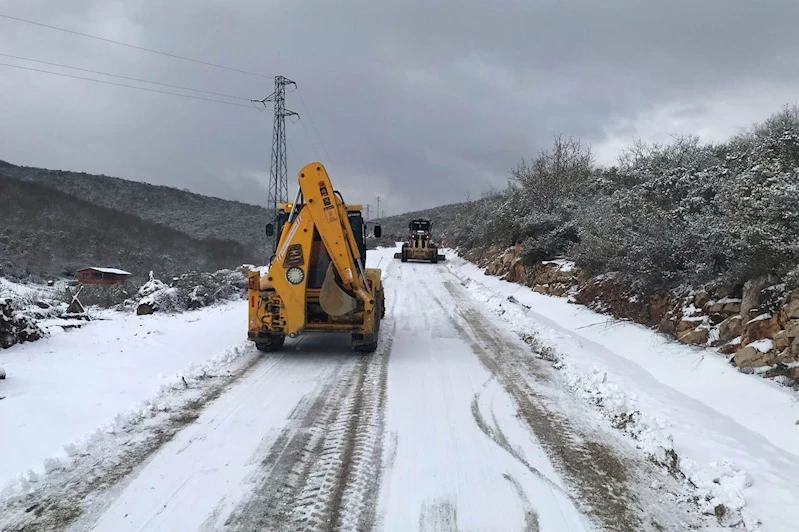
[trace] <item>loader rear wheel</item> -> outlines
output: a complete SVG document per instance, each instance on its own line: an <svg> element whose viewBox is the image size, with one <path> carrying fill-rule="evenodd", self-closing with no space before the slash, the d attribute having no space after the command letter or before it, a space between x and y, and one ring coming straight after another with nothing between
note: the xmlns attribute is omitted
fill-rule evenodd
<svg viewBox="0 0 799 532"><path fill-rule="evenodd" d="M436 264L438 261L438 256L437 249L436 247L432 247L431 263Z"/></svg>
<svg viewBox="0 0 799 532"><path fill-rule="evenodd" d="M405 263L406 261L407 263L407 254L405 249L403 247L401 254L401 262Z"/></svg>
<svg viewBox="0 0 799 532"><path fill-rule="evenodd" d="M284 345L285 339L285 335L268 335L258 339L256 343L256 347L259 351L264 352L272 352L280 349Z"/></svg>
<svg viewBox="0 0 799 532"><path fill-rule="evenodd" d="M374 339L367 343L360 343L355 345L353 349L358 352L370 354L376 350L378 345L380 324L382 315L382 311L379 309L375 309L373 332L370 336Z"/></svg>

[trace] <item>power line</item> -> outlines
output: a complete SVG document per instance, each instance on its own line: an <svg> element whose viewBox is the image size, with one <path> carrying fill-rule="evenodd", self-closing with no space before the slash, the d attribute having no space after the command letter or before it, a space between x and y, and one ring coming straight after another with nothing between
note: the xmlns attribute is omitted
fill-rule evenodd
<svg viewBox="0 0 799 532"><path fill-rule="evenodd" d="M109 85L123 87L150 92L170 95L199 100L252 109L253 105L247 105L209 98L165 91L154 89L123 84L107 81L61 73L4 63L0 63L0 66L4 66L14 68L31 71L55 75L70 78L84 80Z"/></svg>
<svg viewBox="0 0 799 532"><path fill-rule="evenodd" d="M321 137L310 112L300 91L299 87L297 87L297 91L299 96L300 96L301 102L316 134L323 152L329 160L329 155L325 147Z"/></svg>
<svg viewBox="0 0 799 532"><path fill-rule="evenodd" d="M301 119L297 121L299 121L305 134L316 157L319 159L321 158L316 148L315 144L308 131L304 124L304 123Z"/></svg>
<svg viewBox="0 0 799 532"><path fill-rule="evenodd" d="M85 72L145 83L184 90L246 101L251 99L242 97L192 88L153 81L137 78L114 74L56 63L40 60L22 57L9 54L0 53L0 56L59 67Z"/></svg>
<svg viewBox="0 0 799 532"><path fill-rule="evenodd" d="M118 41L76 31L7 15L0 14L0 18L4 18L38 26L81 36L123 46L139 50L179 59L186 61L249 75L266 78L270 76L213 63L152 49L134 45Z"/></svg>

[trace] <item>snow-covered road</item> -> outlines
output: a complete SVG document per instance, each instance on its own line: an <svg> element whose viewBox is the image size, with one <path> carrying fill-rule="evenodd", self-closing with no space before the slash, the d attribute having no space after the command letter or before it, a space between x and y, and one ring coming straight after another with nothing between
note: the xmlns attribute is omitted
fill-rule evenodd
<svg viewBox="0 0 799 532"><path fill-rule="evenodd" d="M619 394L602 396L607 374L594 389L580 379L568 356L603 357L617 364L619 355L596 343L576 346L547 331L547 308L538 308L540 321L502 294L503 288L475 284L476 273L458 259L437 265L392 261L393 250L370 251L369 263L384 268L387 309L378 351L369 357L352 353L345 337L308 335L287 343L283 352L259 356L248 346L234 346L227 372L195 373L156 416L130 426L78 455L78 459L28 494L9 499L0 517L0 529L98 531L325 530L445 531L718 530L735 524L765 531L790 530L797 512L798 490L784 482L799 469L797 456L764 441L760 446L778 454L759 458L766 469L783 466L784 479L776 472L770 475L782 514L741 517L740 507L708 512L705 491L686 478L673 447L656 445L669 439L665 424L689 428L706 419L713 405L697 402L695 417L677 384L670 395L657 388L658 416L671 410L680 418L651 421L647 412L612 418L598 413L598 400L619 401ZM720 443L741 436L741 426L729 420L710 427ZM710 457L707 444L684 442L677 450L702 461ZM772 387L765 389L780 421L792 415ZM729 491L745 491L720 473L718 480ZM558 310L560 303L547 297L536 302ZM226 336L235 323L219 319ZM522 332L539 326L537 340ZM781 432L778 447L792 438ZM750 377L753 387L766 385Z"/></svg>

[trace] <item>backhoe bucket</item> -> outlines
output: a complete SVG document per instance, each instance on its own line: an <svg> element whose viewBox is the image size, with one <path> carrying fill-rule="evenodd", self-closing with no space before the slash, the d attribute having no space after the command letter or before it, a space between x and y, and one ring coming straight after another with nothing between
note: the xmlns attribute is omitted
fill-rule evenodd
<svg viewBox="0 0 799 532"><path fill-rule="evenodd" d="M332 316L341 316L346 314L356 308L356 300L343 291L336 283L332 261L328 266L320 291L319 302L324 312Z"/></svg>

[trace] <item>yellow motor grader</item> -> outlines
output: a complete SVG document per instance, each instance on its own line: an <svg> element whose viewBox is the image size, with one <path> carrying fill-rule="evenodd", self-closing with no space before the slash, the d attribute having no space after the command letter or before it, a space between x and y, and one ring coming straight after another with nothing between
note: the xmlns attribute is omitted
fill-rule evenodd
<svg viewBox="0 0 799 532"><path fill-rule="evenodd" d="M282 347L286 336L293 337L305 332L338 332L351 334L352 349L372 353L377 347L380 322L386 312L380 269L366 268L365 226L360 205L347 205L339 192L334 190L325 168L320 162L313 162L302 168L298 174L299 188L295 201L278 205L277 228L272 222L266 225L266 236L278 235L274 254L266 274L262 276L259 271L250 271L248 281L248 337L260 351L273 351ZM376 237L381 237L381 228L377 224L373 230Z"/></svg>
<svg viewBox="0 0 799 532"><path fill-rule="evenodd" d="M427 261L433 263L446 260L443 254L438 253L438 246L433 243L431 235L432 224L430 220L422 218L412 220L409 224L409 228L408 241L402 244L401 252L395 253L394 258L399 259L403 262L410 260L414 260Z"/></svg>

